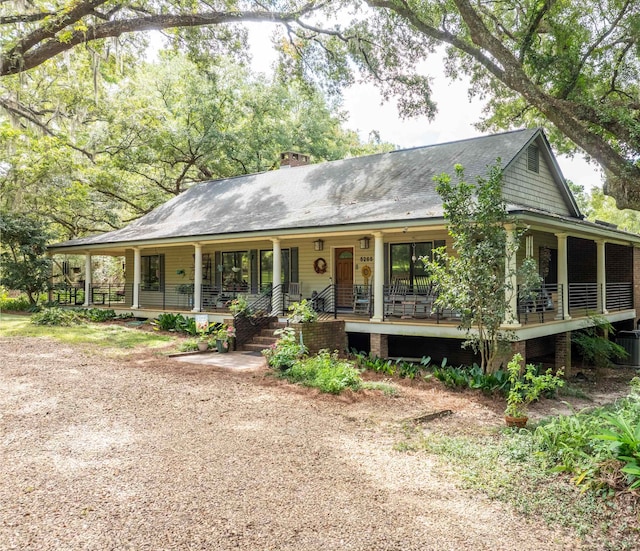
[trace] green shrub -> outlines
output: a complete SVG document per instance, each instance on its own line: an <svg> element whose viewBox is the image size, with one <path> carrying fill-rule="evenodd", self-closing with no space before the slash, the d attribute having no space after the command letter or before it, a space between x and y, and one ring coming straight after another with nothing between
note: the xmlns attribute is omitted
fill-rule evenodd
<svg viewBox="0 0 640 551"><path fill-rule="evenodd" d="M615 334L615 330L609 321L601 315L594 315L589 317L588 326L576 331L573 331L571 337L572 342L576 345L583 359L587 364L599 367L608 367L616 360L620 360L625 358L629 355L624 348L608 339L605 334Z"/></svg>
<svg viewBox="0 0 640 551"><path fill-rule="evenodd" d="M606 407L601 407L567 416L560 416L541 423L533 433L535 452L544 462L554 470L573 474L575 483L589 487L611 487L619 479L613 471L618 470L626 480L627 487L640 488L640 394L634 388L639 385L637 377L632 383L632 391L627 398Z"/></svg>
<svg viewBox="0 0 640 551"><path fill-rule="evenodd" d="M179 332L183 332L188 334L194 336L198 335L199 331L196 322L195 318L181 316L176 322L176 328Z"/></svg>
<svg viewBox="0 0 640 551"><path fill-rule="evenodd" d="M368 354L352 349L352 356L358 367L364 369L392 376L396 373L396 363L392 360L385 360L370 353Z"/></svg>
<svg viewBox="0 0 640 551"><path fill-rule="evenodd" d="M282 372L282 376L291 382L317 388L323 392L338 394L348 388L357 391L363 386L359 371L348 362L340 360L336 353L331 354L327 351L321 351L318 355L296 361L291 368Z"/></svg>
<svg viewBox="0 0 640 551"><path fill-rule="evenodd" d="M76 312L72 310L67 310L57 307L52 307L50 308L45 308L31 316L31 322L35 325L62 326L69 326L82 323L82 317Z"/></svg>
<svg viewBox="0 0 640 551"><path fill-rule="evenodd" d="M448 366L444 364L433 369L433 376L439 380L446 386L452 388L466 388L477 389L490 394L497 392L506 394L509 390L510 386L508 373L502 369L492 373L484 373L480 366L476 364L470 367L463 366L459 367Z"/></svg>
<svg viewBox="0 0 640 551"><path fill-rule="evenodd" d="M85 318L93 322L104 322L112 320L116 318L116 312L112 309L108 309L92 308L77 311L80 316Z"/></svg>
<svg viewBox="0 0 640 551"><path fill-rule="evenodd" d="M178 346L178 350L181 352L189 352L198 350L198 340L196 339L187 339Z"/></svg>
<svg viewBox="0 0 640 551"><path fill-rule="evenodd" d="M16 298L10 298L4 293L0 295L0 311L29 312L33 310L33 305L29 303L27 297L22 295Z"/></svg>
<svg viewBox="0 0 640 551"><path fill-rule="evenodd" d="M269 348L262 351L262 353L265 357L269 366L275 369L284 370L288 370L293 366L295 362L304 357L307 352L306 348L302 342L298 343L296 339L296 334L294 329L287 327L274 333L279 336L279 340Z"/></svg>
<svg viewBox="0 0 640 551"><path fill-rule="evenodd" d="M168 331L176 331L180 330L180 325L183 321L185 317L180 314L166 313L161 313L152 323L155 328L159 330Z"/></svg>
<svg viewBox="0 0 640 551"><path fill-rule="evenodd" d="M291 304L288 309L288 319L294 323L311 323L317 320L318 316L317 312L312 307L311 303L306 300L308 299L303 299L302 301Z"/></svg>
<svg viewBox="0 0 640 551"><path fill-rule="evenodd" d="M561 378L564 372L558 371L554 375L550 369L543 373L539 373L539 369L531 364L526 364L524 374L521 373L521 365L523 361L522 355L518 353L508 362L509 384L509 390L507 396L507 406L505 410L505 415L513 417L526 417L529 404L538 400L543 393L552 392L565 384Z"/></svg>

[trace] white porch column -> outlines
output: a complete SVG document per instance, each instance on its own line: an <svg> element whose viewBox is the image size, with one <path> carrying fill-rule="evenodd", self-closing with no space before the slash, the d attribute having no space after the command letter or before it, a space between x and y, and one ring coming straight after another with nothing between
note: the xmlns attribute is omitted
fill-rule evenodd
<svg viewBox="0 0 640 551"><path fill-rule="evenodd" d="M134 247L134 259L133 282L133 292L132 309L140 309L139 296L141 281L141 251L139 247Z"/></svg>
<svg viewBox="0 0 640 551"><path fill-rule="evenodd" d="M372 321L382 322L384 315L384 244L382 232L374 232L374 267L373 290L373 295L374 307Z"/></svg>
<svg viewBox="0 0 640 551"><path fill-rule="evenodd" d="M508 296L506 297L508 300L503 325L509 327L521 327L517 317L518 305L518 289L517 274L516 241L515 228L512 224L506 227L505 262L505 272L506 282L511 289L507 290Z"/></svg>
<svg viewBox="0 0 640 551"><path fill-rule="evenodd" d="M569 293L568 270L568 254L567 239L568 235L565 233L556 233L558 249L558 272L557 277L562 296L562 313L565 319L571 319L569 312Z"/></svg>
<svg viewBox="0 0 640 551"><path fill-rule="evenodd" d="M201 312L202 296L202 275L203 270L202 261L202 245L196 242L194 245L195 252L194 259L194 279L193 312Z"/></svg>
<svg viewBox="0 0 640 551"><path fill-rule="evenodd" d="M283 291L281 286L282 282L281 276L282 268L282 261L281 244L279 238L272 238L273 246L273 280L272 287L273 285L272 304L272 315L279 315L281 314Z"/></svg>
<svg viewBox="0 0 640 551"><path fill-rule="evenodd" d="M84 288L85 294L85 298L83 306L88 308L91 304L91 295L92 275L92 271L91 267L92 263L92 259L91 255L88 251L85 256L85 283Z"/></svg>
<svg viewBox="0 0 640 551"><path fill-rule="evenodd" d="M596 241L597 249L597 282L598 312L605 314L607 313L606 294L606 256L605 249L606 241L602 239Z"/></svg>

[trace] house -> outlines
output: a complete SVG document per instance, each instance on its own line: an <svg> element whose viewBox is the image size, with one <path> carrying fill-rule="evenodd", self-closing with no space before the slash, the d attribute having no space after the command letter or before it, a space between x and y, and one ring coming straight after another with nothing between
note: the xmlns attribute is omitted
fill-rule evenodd
<svg viewBox="0 0 640 551"><path fill-rule="evenodd" d="M433 178L444 172L452 174L456 163L463 165L467 181L474 181L499 159L503 168L504 196L509 212L528 228L516 262L533 255L545 281L536 305L520 303L515 293L510 304L510 326L518 340L513 346L530 360L551 356L559 366L569 361L571 332L584 326L587 314L598 312L618 327L632 330L640 304L640 237L606 225L585 221L562 175L542 129L528 129L314 165L304 164L304 155L285 153L281 162L289 168L198 184L122 229L53 245L49 249L52 255L86 254L86 273L83 288L75 291L87 305L96 302L117 306L150 318L163 311L206 313L212 322L229 318L228 301L239 296L262 302L261 310L281 315L290 300L309 297L325 319L339 319L351 345L384 356L447 356L452 362L463 361L455 312L445 312L433 306L434 294L418 258L449 242L440 199ZM113 255L125 258L127 284L115 292L91 281L91 255Z"/></svg>

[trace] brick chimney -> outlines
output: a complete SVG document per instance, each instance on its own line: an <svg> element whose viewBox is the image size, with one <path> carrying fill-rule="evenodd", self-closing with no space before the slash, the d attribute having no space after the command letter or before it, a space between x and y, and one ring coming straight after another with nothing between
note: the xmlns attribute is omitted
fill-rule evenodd
<svg viewBox="0 0 640 551"><path fill-rule="evenodd" d="M310 163L310 156L295 152L289 151L280 154L280 168L288 168L306 165Z"/></svg>

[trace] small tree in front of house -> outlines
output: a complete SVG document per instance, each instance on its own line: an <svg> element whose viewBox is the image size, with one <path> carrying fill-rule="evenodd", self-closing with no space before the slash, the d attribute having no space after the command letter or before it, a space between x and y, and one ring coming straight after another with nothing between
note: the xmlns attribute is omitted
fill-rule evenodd
<svg viewBox="0 0 640 551"><path fill-rule="evenodd" d="M515 222L508 214L502 196L502 170L498 159L497 165L489 167L487 177L478 179L476 184L465 182L463 166L455 165L457 183L452 182L451 175L443 174L435 178L437 184L436 189L443 201L444 214L452 242L453 253L448 253L444 248L436 249L432 258L422 258L438 290L437 306L457 312L460 317L460 328L466 332L466 339L463 346L470 346L480 357L481 366L484 372L495 370L498 366L494 365L502 343L509 340L511 335L501 327L505 320L512 295L516 292L511 282L516 273L507 273L507 260L514 258L525 229L515 226ZM514 239L508 239L508 226L514 227Z"/></svg>
<svg viewBox="0 0 640 551"><path fill-rule="evenodd" d="M2 211L0 215L0 243L1 247L0 260L0 283L8 289L19 290L25 292L30 304L36 305L41 292L47 289L51 273L51 260L45 256L48 234L45 228L38 220L25 216Z"/></svg>

